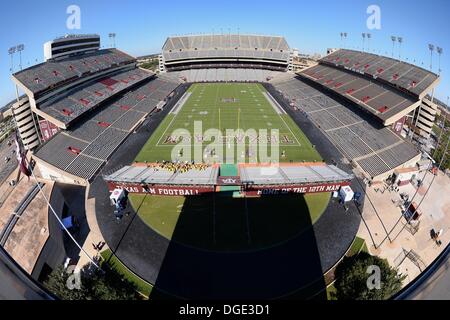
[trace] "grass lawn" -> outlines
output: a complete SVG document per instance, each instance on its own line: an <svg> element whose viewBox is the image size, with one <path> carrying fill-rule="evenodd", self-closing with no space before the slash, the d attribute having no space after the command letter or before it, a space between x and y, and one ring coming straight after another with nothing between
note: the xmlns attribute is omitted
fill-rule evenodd
<svg viewBox="0 0 450 320"><path fill-rule="evenodd" d="M135 284L139 292L144 296L148 298L153 290L153 286L136 275L131 271L124 265L122 263L116 256L112 254L111 250L107 249L100 253L104 261L103 263L107 263L110 267L115 269L119 273L126 279Z"/></svg>

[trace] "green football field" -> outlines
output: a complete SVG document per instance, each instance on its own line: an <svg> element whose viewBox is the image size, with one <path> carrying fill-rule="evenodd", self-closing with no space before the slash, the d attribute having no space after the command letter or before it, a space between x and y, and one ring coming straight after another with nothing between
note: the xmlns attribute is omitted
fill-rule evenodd
<svg viewBox="0 0 450 320"><path fill-rule="evenodd" d="M192 143L196 138L202 142L201 158L195 161L238 163L250 162L251 152L238 150L240 130L248 132L262 130L278 130L277 134L267 134L267 144L279 143L277 158L281 162L323 161L321 157L292 119L268 99L266 90L261 84L233 83L212 84L193 84L184 96L165 118L134 161L140 162L173 161L181 154L172 152L176 145L182 148L191 148L191 153L194 154ZM273 246L288 240L309 228L318 220L327 207L330 200L330 193L254 198L234 198L226 194L213 194L195 197L170 197L135 195L130 195L131 204L143 221L151 228L166 238L186 245L208 250L226 251L257 250ZM205 141L203 133L211 129L217 129L221 136L214 149L222 148L225 155L221 161L212 154L204 153L211 141ZM258 139L248 133L249 138L244 142L249 146L258 145ZM203 129L198 133L193 125L200 121ZM230 141L237 142L230 157ZM252 158L258 162L262 162L257 151L258 159ZM190 140L185 136L191 136Z"/></svg>
<svg viewBox="0 0 450 320"><path fill-rule="evenodd" d="M272 157L272 149L279 162L321 161L321 157L305 136L288 115L281 111L267 99L266 91L261 84L233 83L209 84L195 84L190 87L186 95L187 98L182 105L174 108L157 129L138 156L136 161L143 162L186 160L198 162L222 163L260 162L269 162L260 158L261 141L267 142L267 154ZM207 133L211 128L220 133L220 137L207 140ZM200 155L195 157L194 141L200 146ZM179 148L174 152L176 144ZM184 156L188 159L177 158ZM210 148L211 143L216 144Z"/></svg>

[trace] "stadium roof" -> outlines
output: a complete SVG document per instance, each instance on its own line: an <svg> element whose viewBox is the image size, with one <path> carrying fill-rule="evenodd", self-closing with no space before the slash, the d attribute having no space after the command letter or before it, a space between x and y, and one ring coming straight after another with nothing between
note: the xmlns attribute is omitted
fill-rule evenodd
<svg viewBox="0 0 450 320"><path fill-rule="evenodd" d="M94 53L88 53L55 60L51 60L31 67L12 75L12 79L28 94L35 95L56 89L58 87L88 76L94 75L106 70L123 65L134 63L136 59L116 49L106 49L100 50Z"/></svg>
<svg viewBox="0 0 450 320"><path fill-rule="evenodd" d="M270 166L266 167L247 165L244 164L239 166L239 169L242 183L256 185L275 185L279 184L284 185L291 185L328 182L343 181L350 181L354 176L334 166L321 163L315 164L280 164L276 166Z"/></svg>
<svg viewBox="0 0 450 320"><path fill-rule="evenodd" d="M281 164L274 166L267 166L256 164L252 165L246 164L239 164L240 179L243 184L260 185L299 185L345 181L349 181L355 177L334 166L329 166L324 163L320 163L310 164ZM174 172L156 167L148 166L128 166L124 167L118 171L104 177L105 181L109 181L119 183L136 183L162 185L207 185L209 186L218 184L219 166L214 165L201 170L194 169L183 172Z"/></svg>
<svg viewBox="0 0 450 320"><path fill-rule="evenodd" d="M165 169L143 166L127 166L110 175L104 177L105 181L110 181L124 183L140 183L149 184L172 185L206 185L210 186L216 184L219 171L219 166L211 166L201 170L197 169L193 169L183 172L173 172Z"/></svg>
<svg viewBox="0 0 450 320"><path fill-rule="evenodd" d="M331 65L349 70L372 77L378 81L384 82L397 88L408 92L421 98L438 84L440 78L437 74L412 64L390 58L369 53L345 49L341 49L319 60L322 64L331 64Z"/></svg>

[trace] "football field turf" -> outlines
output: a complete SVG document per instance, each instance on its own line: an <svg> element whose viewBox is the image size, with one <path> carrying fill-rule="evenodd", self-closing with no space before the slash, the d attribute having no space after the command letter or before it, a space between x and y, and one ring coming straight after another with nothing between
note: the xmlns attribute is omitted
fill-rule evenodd
<svg viewBox="0 0 450 320"><path fill-rule="evenodd" d="M186 100L170 112L141 151L136 160L140 162L173 161L172 151L176 144L185 150L191 146L191 158L200 163L199 159L193 159L194 151L193 142L201 142L201 157L209 162L223 162L234 163L249 162L250 157L259 162L264 162L259 156L259 150L255 152L238 150L236 146L245 141L246 146L253 146L258 145L258 141L267 141L268 147L268 155L271 155L271 147L278 143L277 158L280 162L321 161L321 157L298 127L287 114L268 99L266 89L261 84L236 83L195 84L191 86L185 96ZM211 129L215 129L222 134L219 141L206 140L204 133ZM215 154L204 155L207 148L212 142L216 143ZM218 157L217 148L221 148L224 156ZM201 130L195 130L194 123L201 124ZM247 138L242 141L237 139L245 133ZM267 136L261 135L261 130L266 130ZM186 132L180 134L180 129ZM188 133L191 138L186 138Z"/></svg>
<svg viewBox="0 0 450 320"><path fill-rule="evenodd" d="M318 220L327 207L330 199L330 193L256 198L233 198L228 195L212 194L196 197L165 197L138 195L130 195L131 203L141 219L151 228L168 239L191 246L209 250L227 251L256 250L282 243L309 228ZM275 103L270 101L264 88L261 84L230 83L211 84L193 84L184 96L175 106L150 138L136 159L137 162L175 161L171 156L175 143L185 146L190 146L189 142L179 138L176 130L183 129L194 137L194 122L201 121L203 132L212 129L218 129L224 137L228 137L227 129L255 130L264 129L279 129L279 162L322 161L321 157L292 119ZM235 150L231 163L249 162L248 154L243 156ZM220 144L226 154L229 145L226 139L221 139ZM211 143L202 140L204 148ZM249 139L245 141L248 145L252 143ZM225 161L231 162L228 156Z"/></svg>

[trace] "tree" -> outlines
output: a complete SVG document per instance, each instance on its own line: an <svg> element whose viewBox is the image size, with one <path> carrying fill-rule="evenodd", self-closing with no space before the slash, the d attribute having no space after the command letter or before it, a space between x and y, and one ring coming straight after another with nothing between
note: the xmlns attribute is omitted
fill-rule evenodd
<svg viewBox="0 0 450 320"><path fill-rule="evenodd" d="M365 252L352 257L346 257L336 269L335 274L336 281L335 284L336 291L335 296L338 300L386 300L401 289L403 280L407 277L397 273L395 269L390 267L387 261L378 257L369 254ZM368 282L369 278L374 274L370 270L371 265L379 268L380 272L381 282L380 288L369 289Z"/></svg>
<svg viewBox="0 0 450 320"><path fill-rule="evenodd" d="M64 267L60 267L52 271L52 272L43 283L46 288L51 292L58 297L63 300L83 300L83 290L72 290L68 289L67 284L70 275L62 268Z"/></svg>
<svg viewBox="0 0 450 320"><path fill-rule="evenodd" d="M104 272L98 270L89 266L83 269L80 273L80 281L81 285L80 289L69 289L67 285L67 281L71 275L66 272L61 268L55 269L44 283L47 289L63 300L138 300L142 298L137 291L137 287L131 282L126 279L113 268L109 268L106 264L103 264Z"/></svg>

